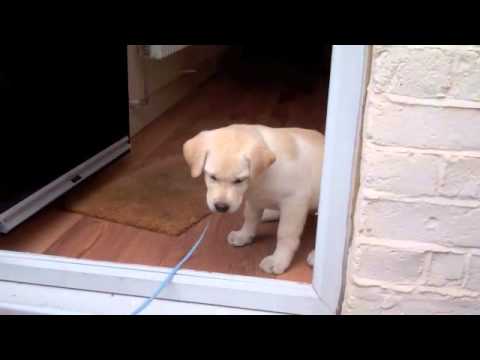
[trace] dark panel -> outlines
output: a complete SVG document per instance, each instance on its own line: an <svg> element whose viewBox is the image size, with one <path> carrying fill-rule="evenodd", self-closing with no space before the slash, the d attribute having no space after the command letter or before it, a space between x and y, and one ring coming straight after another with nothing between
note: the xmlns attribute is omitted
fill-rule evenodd
<svg viewBox="0 0 480 360"><path fill-rule="evenodd" d="M128 135L128 85L126 44L55 44L38 44L3 45L0 59L0 212L2 212L124 137Z"/></svg>

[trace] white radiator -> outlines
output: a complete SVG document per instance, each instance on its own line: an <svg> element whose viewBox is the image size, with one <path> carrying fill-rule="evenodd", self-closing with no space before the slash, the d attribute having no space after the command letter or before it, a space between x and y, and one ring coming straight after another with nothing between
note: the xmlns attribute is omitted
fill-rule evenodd
<svg viewBox="0 0 480 360"><path fill-rule="evenodd" d="M149 57L158 60L165 58L191 45L148 45L145 47L147 47L146 51Z"/></svg>

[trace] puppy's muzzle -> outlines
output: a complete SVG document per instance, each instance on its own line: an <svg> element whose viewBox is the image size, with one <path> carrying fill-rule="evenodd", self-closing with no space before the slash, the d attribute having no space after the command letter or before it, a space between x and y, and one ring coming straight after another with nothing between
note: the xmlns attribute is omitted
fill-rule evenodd
<svg viewBox="0 0 480 360"><path fill-rule="evenodd" d="M218 203L214 203L216 204L214 205L216 210L217 211L221 213L226 213L229 209L230 208L228 204L219 202Z"/></svg>

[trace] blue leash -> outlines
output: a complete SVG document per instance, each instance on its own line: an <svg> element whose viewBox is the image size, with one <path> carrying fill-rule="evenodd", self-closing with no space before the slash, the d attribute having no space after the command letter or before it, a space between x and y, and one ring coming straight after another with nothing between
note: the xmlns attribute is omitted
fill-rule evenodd
<svg viewBox="0 0 480 360"><path fill-rule="evenodd" d="M137 315L143 311L147 307L151 304L151 303L159 294L172 280L176 274L184 264L186 262L190 259L193 254L203 240L207 232L210 222L210 220L205 227L200 237L189 251L181 261L171 270L166 278L159 286L155 291L152 296L148 299L130 315Z"/></svg>

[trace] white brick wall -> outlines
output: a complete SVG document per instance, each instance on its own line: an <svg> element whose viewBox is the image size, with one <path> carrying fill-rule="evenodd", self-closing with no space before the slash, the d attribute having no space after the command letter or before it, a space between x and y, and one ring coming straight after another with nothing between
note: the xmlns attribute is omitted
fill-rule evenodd
<svg viewBox="0 0 480 360"><path fill-rule="evenodd" d="M372 91L379 93L386 93L418 98L447 98L472 101L480 101L480 52L480 47L472 46L437 47L433 46L397 46L375 46L374 51L374 65L376 70L372 77Z"/></svg>
<svg viewBox="0 0 480 360"><path fill-rule="evenodd" d="M470 260L469 267L468 279L466 283L466 287L471 290L475 291L480 292L480 256L472 256Z"/></svg>
<svg viewBox="0 0 480 360"><path fill-rule="evenodd" d="M430 150L480 151L480 125L478 109L468 108L443 107L441 103L434 106L423 104L398 103L393 101L413 101L413 99L394 99L369 91L369 96L367 104L368 115L366 119L366 140L374 144L385 146L398 146Z"/></svg>
<svg viewBox="0 0 480 360"><path fill-rule="evenodd" d="M429 274L427 281L427 285L438 286L452 286L457 287L462 285L465 272L465 255L461 254L443 253L432 253Z"/></svg>
<svg viewBox="0 0 480 360"><path fill-rule="evenodd" d="M397 284L408 284L415 283L422 275L426 260L424 252L413 252L403 249L363 244L355 249L356 253L357 272L356 276L367 278L374 278L381 281L391 281Z"/></svg>
<svg viewBox="0 0 480 360"><path fill-rule="evenodd" d="M445 167L444 180L439 190L441 194L449 197L468 198L480 199L480 158L456 157L450 158Z"/></svg>
<svg viewBox="0 0 480 360"><path fill-rule="evenodd" d="M346 291L342 311L346 314L480 314L480 46L432 46L374 46L371 78L369 86L364 124L360 189L355 211L355 227L348 262Z"/></svg>

